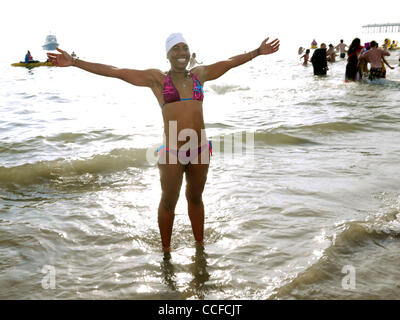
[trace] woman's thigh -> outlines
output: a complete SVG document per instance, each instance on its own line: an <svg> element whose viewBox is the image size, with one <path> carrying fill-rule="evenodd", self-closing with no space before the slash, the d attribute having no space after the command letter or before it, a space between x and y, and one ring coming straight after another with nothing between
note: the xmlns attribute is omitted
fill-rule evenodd
<svg viewBox="0 0 400 320"><path fill-rule="evenodd" d="M160 174L160 178L162 193L162 198L166 200L175 201L178 199L182 183L183 176L184 172L184 166L179 163L175 164L162 164L158 164Z"/></svg>
<svg viewBox="0 0 400 320"><path fill-rule="evenodd" d="M186 195L188 198L188 200L200 201L206 183L209 166L209 164L189 164L186 168L185 175L186 173Z"/></svg>

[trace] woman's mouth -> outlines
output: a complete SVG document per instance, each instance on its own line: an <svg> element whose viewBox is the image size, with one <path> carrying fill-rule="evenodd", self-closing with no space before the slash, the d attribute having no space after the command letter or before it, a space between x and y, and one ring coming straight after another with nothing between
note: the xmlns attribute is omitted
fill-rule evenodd
<svg viewBox="0 0 400 320"><path fill-rule="evenodd" d="M181 58L182 59L178 59L176 60L180 63L185 63L186 61L186 60L184 57L183 59Z"/></svg>

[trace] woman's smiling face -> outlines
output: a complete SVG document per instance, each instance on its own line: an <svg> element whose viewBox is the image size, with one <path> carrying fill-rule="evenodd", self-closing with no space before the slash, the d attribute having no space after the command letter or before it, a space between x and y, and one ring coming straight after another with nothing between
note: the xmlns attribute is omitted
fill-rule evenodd
<svg viewBox="0 0 400 320"><path fill-rule="evenodd" d="M173 69L180 70L185 69L189 62L190 58L190 53L188 45L182 42L181 42L172 47L168 53L167 57L170 62Z"/></svg>

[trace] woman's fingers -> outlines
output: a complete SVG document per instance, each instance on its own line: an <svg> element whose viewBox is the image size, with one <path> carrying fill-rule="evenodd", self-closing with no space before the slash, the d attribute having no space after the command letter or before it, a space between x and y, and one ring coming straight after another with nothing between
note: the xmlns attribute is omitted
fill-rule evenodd
<svg viewBox="0 0 400 320"><path fill-rule="evenodd" d="M279 50L280 42L278 38L275 39L268 43L269 37L263 41L263 42L260 48L261 52L261 54L270 54L275 52Z"/></svg>
<svg viewBox="0 0 400 320"><path fill-rule="evenodd" d="M278 38L276 39L275 39L268 44L274 45L279 43L280 42Z"/></svg>
<svg viewBox="0 0 400 320"><path fill-rule="evenodd" d="M59 60L58 62L59 57L63 56L61 54L47 53L47 55L50 61L53 65L59 66Z"/></svg>
<svg viewBox="0 0 400 320"><path fill-rule="evenodd" d="M270 44L278 43L279 41L279 39L277 38L273 40L269 43ZM262 42L266 44L269 44L267 42L269 39L269 37L267 38Z"/></svg>
<svg viewBox="0 0 400 320"><path fill-rule="evenodd" d="M263 51L266 53L264 54L272 53L278 51L279 49L280 42L278 38L275 39L268 43L269 38L268 36L263 42L261 46L262 50ZM266 51L264 51L265 49Z"/></svg>
<svg viewBox="0 0 400 320"><path fill-rule="evenodd" d="M275 39L275 40L269 43L269 45L271 45L273 47L279 46L280 44L279 40L277 39Z"/></svg>

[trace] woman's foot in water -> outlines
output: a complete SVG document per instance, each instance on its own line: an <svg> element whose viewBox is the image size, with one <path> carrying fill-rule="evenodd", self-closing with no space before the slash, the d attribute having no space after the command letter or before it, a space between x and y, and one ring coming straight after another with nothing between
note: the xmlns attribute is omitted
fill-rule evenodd
<svg viewBox="0 0 400 320"><path fill-rule="evenodd" d="M171 249L170 247L164 248L163 246L163 260L170 260L171 258Z"/></svg>

